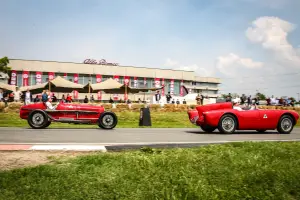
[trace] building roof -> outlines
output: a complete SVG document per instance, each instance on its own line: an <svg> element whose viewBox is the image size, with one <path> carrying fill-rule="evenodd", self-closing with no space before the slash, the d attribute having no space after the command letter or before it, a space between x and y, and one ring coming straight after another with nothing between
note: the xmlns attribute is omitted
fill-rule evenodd
<svg viewBox="0 0 300 200"><path fill-rule="evenodd" d="M62 73L66 73L95 74L108 75L131 76L142 77L171 79L195 81L204 82L216 83L220 83L220 79L212 77L200 77L193 71L188 71L168 69L150 68L141 67L125 66L116 66L106 65L90 64L80 63L64 62L50 61L32 60L14 59L10 59L10 64L13 70L24 71L22 70L35 71L49 72Z"/></svg>

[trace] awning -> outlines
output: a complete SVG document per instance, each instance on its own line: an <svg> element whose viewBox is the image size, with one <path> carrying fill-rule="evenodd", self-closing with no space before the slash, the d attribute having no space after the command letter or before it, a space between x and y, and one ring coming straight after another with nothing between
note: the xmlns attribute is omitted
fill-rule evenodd
<svg viewBox="0 0 300 200"><path fill-rule="evenodd" d="M16 91L16 86L15 85L11 85L4 83L0 82L0 89L6 90L14 92Z"/></svg>

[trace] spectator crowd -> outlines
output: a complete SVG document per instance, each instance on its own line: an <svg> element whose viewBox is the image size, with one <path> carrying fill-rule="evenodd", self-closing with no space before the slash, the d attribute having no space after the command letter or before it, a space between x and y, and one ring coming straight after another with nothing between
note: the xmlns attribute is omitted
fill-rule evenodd
<svg viewBox="0 0 300 200"><path fill-rule="evenodd" d="M264 99L259 99L261 98L257 95L253 97L251 95L247 96L244 94L243 93L241 97L238 97L241 105L245 104L248 105L260 105L261 100L262 101L265 101L267 106L275 105L282 106L295 106L295 102L296 103L294 98L287 98L282 97L280 98L276 97L276 99L273 94L272 96ZM231 93L229 93L226 97L225 101L228 102L232 102L233 99Z"/></svg>

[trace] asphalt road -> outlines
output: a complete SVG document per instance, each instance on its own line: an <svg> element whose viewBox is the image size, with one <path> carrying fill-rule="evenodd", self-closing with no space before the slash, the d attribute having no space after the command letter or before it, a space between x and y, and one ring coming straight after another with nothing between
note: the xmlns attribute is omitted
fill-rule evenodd
<svg viewBox="0 0 300 200"><path fill-rule="evenodd" d="M172 128L123 128L111 130L91 129L46 129L40 130L25 128L0 128L0 144L76 144L94 144L109 145L156 144L177 144L200 143L216 143L232 141L245 141L278 140L300 140L300 128L295 128L291 134L283 135L285 134L279 134L275 131L268 131L262 135L254 131L239 131L233 134L225 135L218 132L207 134L198 129Z"/></svg>

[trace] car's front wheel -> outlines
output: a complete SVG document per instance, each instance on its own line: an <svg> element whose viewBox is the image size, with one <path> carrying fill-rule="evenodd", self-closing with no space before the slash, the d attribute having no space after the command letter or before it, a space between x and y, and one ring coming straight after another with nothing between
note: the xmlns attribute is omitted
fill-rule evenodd
<svg viewBox="0 0 300 200"><path fill-rule="evenodd" d="M207 125L200 125L200 128L205 132L211 133L211 132L215 131L216 127L212 127Z"/></svg>
<svg viewBox="0 0 300 200"><path fill-rule="evenodd" d="M116 113L110 112L104 112L104 114L103 112L99 118L98 122L98 126L103 129L111 129L115 128L116 124L117 126L118 120L118 119L116 115L114 114Z"/></svg>
<svg viewBox="0 0 300 200"><path fill-rule="evenodd" d="M218 130L222 133L229 134L234 133L237 127L237 122L236 118L232 115L230 114L226 114L222 116L219 122L218 126Z"/></svg>
<svg viewBox="0 0 300 200"><path fill-rule="evenodd" d="M277 126L277 131L282 134L290 134L293 129L294 124L293 123L293 118L291 116L287 115L283 115L280 119Z"/></svg>
<svg viewBox="0 0 300 200"><path fill-rule="evenodd" d="M27 120L29 125L31 125L29 126L35 129L40 129L44 128L48 125L50 125L49 122L48 118L44 112L40 111L32 111L29 115Z"/></svg>

